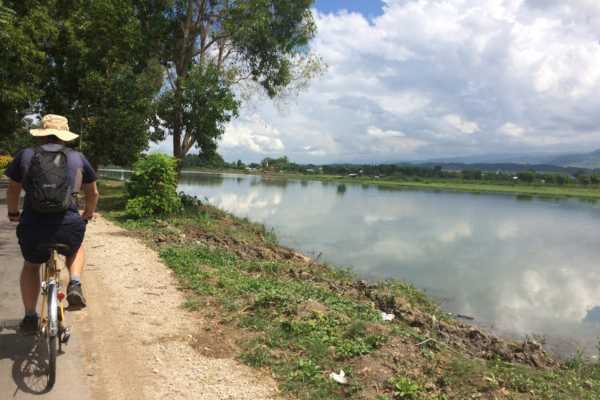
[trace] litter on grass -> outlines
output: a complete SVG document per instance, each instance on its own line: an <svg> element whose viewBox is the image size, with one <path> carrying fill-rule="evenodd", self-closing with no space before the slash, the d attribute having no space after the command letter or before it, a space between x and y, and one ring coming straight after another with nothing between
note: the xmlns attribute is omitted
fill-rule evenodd
<svg viewBox="0 0 600 400"><path fill-rule="evenodd" d="M381 316L383 321L391 321L395 319L395 315L393 314L388 314L384 312L381 312Z"/></svg>
<svg viewBox="0 0 600 400"><path fill-rule="evenodd" d="M329 376L331 379L340 384L347 384L348 382L348 380L343 370L340 370L339 374L334 372L332 372Z"/></svg>

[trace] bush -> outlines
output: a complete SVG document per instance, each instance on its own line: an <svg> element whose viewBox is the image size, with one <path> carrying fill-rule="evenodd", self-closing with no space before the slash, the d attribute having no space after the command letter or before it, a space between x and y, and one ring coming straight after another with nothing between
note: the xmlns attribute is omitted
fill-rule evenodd
<svg viewBox="0 0 600 400"><path fill-rule="evenodd" d="M156 215L173 213L181 210L181 201L177 193L177 172L176 167L177 163L174 158L161 154L151 154L138 161L134 165L134 171L127 185L128 199L126 210L127 214L137 218L141 218Z"/></svg>
<svg viewBox="0 0 600 400"><path fill-rule="evenodd" d="M13 158L9 155L0 155L0 171L4 170L9 165Z"/></svg>

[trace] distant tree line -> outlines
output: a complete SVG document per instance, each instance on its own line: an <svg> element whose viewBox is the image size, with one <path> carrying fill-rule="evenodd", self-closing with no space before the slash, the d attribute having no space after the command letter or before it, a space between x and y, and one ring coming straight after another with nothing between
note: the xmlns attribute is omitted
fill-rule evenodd
<svg viewBox="0 0 600 400"><path fill-rule="evenodd" d="M300 164L290 161L287 156L276 158L266 157L259 163L252 163L246 164L239 160L235 162L228 163L216 152L208 155L204 154L188 155L184 158L183 164L184 168L191 168L198 167L212 169L218 169L257 170L263 172L299 173L309 175L319 174L358 177L367 177L377 179L445 180L493 182L498 183L517 183L540 184L565 185L569 184L594 185L600 184L600 173L592 170L578 169L564 169L554 172L548 170L541 172L530 170L513 171L507 170L484 170L476 168L466 168L462 169L446 168L441 165L385 164L330 164L326 165ZM514 168L524 168L516 164Z"/></svg>
<svg viewBox="0 0 600 400"><path fill-rule="evenodd" d="M600 184L600 174L589 171L581 170L571 174L563 172L537 172L533 170L516 172L499 170L495 171L484 171L477 169L447 170L440 166L401 165L393 164L369 165L336 164L322 166L323 174L344 175L352 175L385 178L410 179L444 179L470 181L509 182L516 183L521 182L530 183L564 185L570 183L576 183L585 185L594 184ZM314 170L314 165L306 168Z"/></svg>

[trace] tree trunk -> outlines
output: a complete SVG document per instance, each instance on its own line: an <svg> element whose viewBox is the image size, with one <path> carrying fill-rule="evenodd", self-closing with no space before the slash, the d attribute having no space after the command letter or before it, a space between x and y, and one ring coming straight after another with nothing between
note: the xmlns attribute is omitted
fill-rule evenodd
<svg viewBox="0 0 600 400"><path fill-rule="evenodd" d="M179 127L175 127L172 133L173 139L173 153L174 157L178 160L180 160L183 158L181 146L181 128Z"/></svg>

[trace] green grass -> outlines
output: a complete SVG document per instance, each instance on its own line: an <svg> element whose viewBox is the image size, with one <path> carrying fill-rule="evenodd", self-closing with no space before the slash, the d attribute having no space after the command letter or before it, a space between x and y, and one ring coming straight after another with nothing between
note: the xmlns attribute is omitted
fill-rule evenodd
<svg viewBox="0 0 600 400"><path fill-rule="evenodd" d="M345 367L345 361L361 355L367 354L380 347L386 340L385 336L369 333L367 325L379 322L379 314L367 304L354 301L315 282L299 280L289 276L287 272L292 265L282 262L243 260L225 251L209 249L200 245L166 246L160 254L163 259L176 273L188 289L198 296L212 296L219 300L227 317L241 328L260 334L246 345L240 359L251 365L258 367L268 366L284 384L284 388L306 399L323 399L342 398L339 387L326 379L324 372ZM273 356L273 351L294 353L301 356L294 363ZM303 310L304 305L314 303L323 308Z"/></svg>
<svg viewBox="0 0 600 400"><path fill-rule="evenodd" d="M587 186L571 185L559 186L547 184L506 183L490 182L474 182L459 180L432 180L420 178L403 180L394 178L378 179L367 177L357 177L353 178L341 176L325 175L279 174L268 175L273 179L295 179L347 183L356 183L379 186L379 187L436 190L481 193L499 193L559 198L560 197L573 197L589 199L600 199L600 186Z"/></svg>
<svg viewBox="0 0 600 400"><path fill-rule="evenodd" d="M102 208L107 216L146 240L159 251L161 258L177 275L188 297L182 307L200 313L229 329L237 340L239 360L250 366L270 371L277 380L282 390L299 399L377 399L399 400L434 399L438 400L475 398L490 399L600 399L600 366L578 359L546 369L475 357L469 349L438 342L417 346L427 338L441 339L433 325L421 324L413 328L401 314L391 323L383 323L374 302L386 306L401 302L408 310L425 315L425 320L453 324L428 297L410 285L392 281L369 287L370 297L360 290L354 276L347 271L277 256L276 238L261 226L232 216L205 204L189 205L181 214L137 220L129 219L122 210L124 202L122 183L105 181L100 184ZM349 379L349 385L340 385L329 379L329 373L344 369ZM248 250L262 246L276 255L266 258Z"/></svg>

